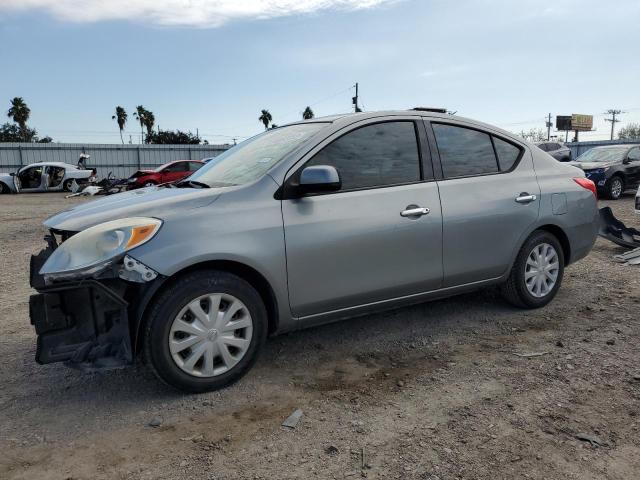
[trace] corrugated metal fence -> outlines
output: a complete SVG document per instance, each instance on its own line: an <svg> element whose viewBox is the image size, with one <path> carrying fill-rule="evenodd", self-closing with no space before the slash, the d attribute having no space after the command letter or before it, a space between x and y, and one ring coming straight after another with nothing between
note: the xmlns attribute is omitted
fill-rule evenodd
<svg viewBox="0 0 640 480"><path fill-rule="evenodd" d="M91 156L86 163L88 168L97 168L99 178L106 177L110 171L116 178L125 178L140 168L153 168L174 160L191 160L215 157L231 147L230 145L162 145L74 144L52 143L47 144L31 143L0 143L0 172L13 172L24 165L44 161L61 162L76 165L82 152Z"/></svg>
<svg viewBox="0 0 640 480"><path fill-rule="evenodd" d="M634 140L607 140L593 141L575 142L571 142L564 144L571 149L572 159L576 158L583 153L595 147L600 146L610 145L625 144L640 144L640 139Z"/></svg>

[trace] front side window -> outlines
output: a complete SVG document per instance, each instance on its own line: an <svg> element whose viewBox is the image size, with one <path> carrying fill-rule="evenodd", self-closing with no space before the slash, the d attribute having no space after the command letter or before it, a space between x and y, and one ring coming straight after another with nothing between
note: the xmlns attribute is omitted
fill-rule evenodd
<svg viewBox="0 0 640 480"><path fill-rule="evenodd" d="M433 128L442 166L444 178L450 178L495 173L499 171L490 135L486 133L467 128L442 124L433 124Z"/></svg>
<svg viewBox="0 0 640 480"><path fill-rule="evenodd" d="M203 165L202 163L196 162L189 162L189 171L196 171L202 167Z"/></svg>
<svg viewBox="0 0 640 480"><path fill-rule="evenodd" d="M630 161L636 161L640 160L640 147L635 147L637 148L634 148L629 151L627 159Z"/></svg>
<svg viewBox="0 0 640 480"><path fill-rule="evenodd" d="M414 121L395 121L364 126L348 133L334 141L319 152L308 162L305 166L327 165L335 167L341 176L342 190L350 190L386 186L420 181L420 159Z"/></svg>

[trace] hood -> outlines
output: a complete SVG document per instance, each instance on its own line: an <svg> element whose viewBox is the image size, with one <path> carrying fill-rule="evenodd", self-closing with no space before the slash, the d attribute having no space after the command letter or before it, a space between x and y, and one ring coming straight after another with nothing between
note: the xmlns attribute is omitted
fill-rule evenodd
<svg viewBox="0 0 640 480"><path fill-rule="evenodd" d="M572 165L580 168L583 170L590 170L609 167L615 165L620 164L620 162L613 161L609 162L579 162L573 161L568 163Z"/></svg>
<svg viewBox="0 0 640 480"><path fill-rule="evenodd" d="M104 222L134 216L150 216L164 219L170 216L189 209L199 208L213 203L225 189L221 188L203 189L179 188L169 188L159 186L124 192L77 205L48 218L43 223L46 228L76 232Z"/></svg>
<svg viewBox="0 0 640 480"><path fill-rule="evenodd" d="M135 178L140 176L152 174L157 173L159 173L154 170L144 169L140 169L142 170L138 170L129 177L130 178Z"/></svg>

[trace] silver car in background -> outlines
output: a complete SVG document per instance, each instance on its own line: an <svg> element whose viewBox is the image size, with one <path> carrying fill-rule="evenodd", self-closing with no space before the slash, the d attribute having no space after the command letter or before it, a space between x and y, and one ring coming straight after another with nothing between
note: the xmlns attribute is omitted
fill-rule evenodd
<svg viewBox="0 0 640 480"><path fill-rule="evenodd" d="M546 152L557 160L561 162L567 162L571 161L572 157L572 153L570 149L565 145L559 142L549 141L544 141L542 142L536 142L536 146L542 150Z"/></svg>
<svg viewBox="0 0 640 480"><path fill-rule="evenodd" d="M239 144L176 185L145 188L82 204L47 219L48 247L31 260L31 285L40 292L30 298L30 316L38 336L36 359L41 363L64 361L75 367L91 370L129 365L139 353L163 381L184 391L197 392L220 388L238 379L252 366L267 336L353 316L449 296L497 284L508 301L521 308L539 308L551 301L562 283L564 267L588 255L596 239L598 216L594 185L579 168L562 164L508 132L468 119L425 111L395 111L334 116L296 123L268 131Z"/></svg>

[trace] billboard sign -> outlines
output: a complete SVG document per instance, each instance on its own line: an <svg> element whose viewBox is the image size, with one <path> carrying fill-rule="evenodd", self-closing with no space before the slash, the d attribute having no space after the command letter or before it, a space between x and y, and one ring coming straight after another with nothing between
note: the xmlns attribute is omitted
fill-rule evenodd
<svg viewBox="0 0 640 480"><path fill-rule="evenodd" d="M571 120L571 124L572 130L577 131L588 131L592 130L593 124L593 116L591 115L576 114L572 114Z"/></svg>
<svg viewBox="0 0 640 480"><path fill-rule="evenodd" d="M591 131L593 127L593 115L573 114L570 116L556 116L556 129L560 131Z"/></svg>

